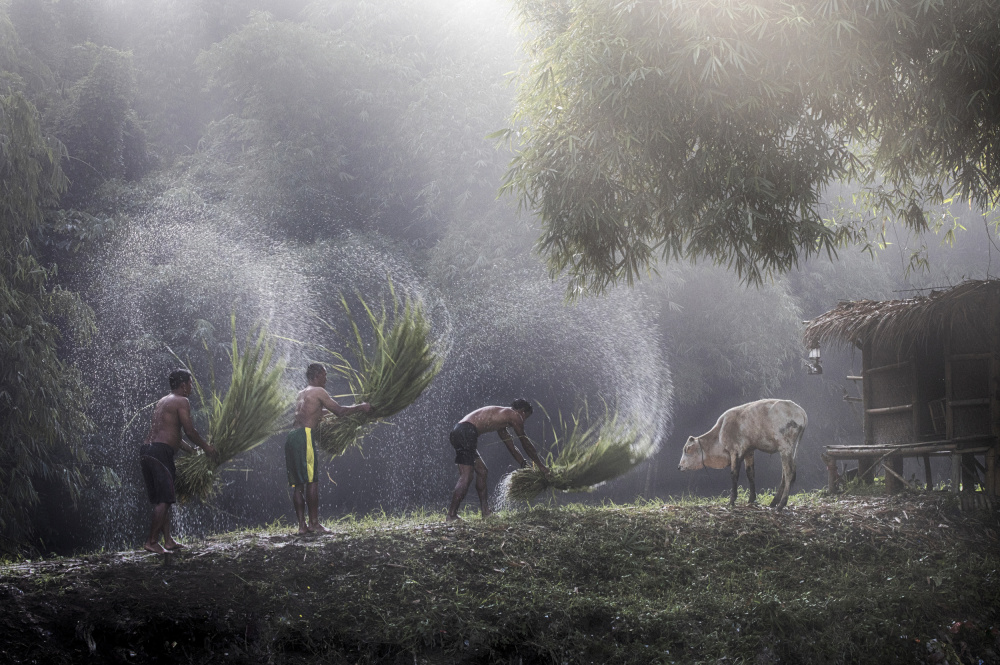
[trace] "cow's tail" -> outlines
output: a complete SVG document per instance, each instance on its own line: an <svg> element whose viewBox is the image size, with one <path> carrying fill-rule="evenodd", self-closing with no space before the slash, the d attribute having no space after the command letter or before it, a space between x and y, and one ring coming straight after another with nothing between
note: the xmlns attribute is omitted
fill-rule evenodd
<svg viewBox="0 0 1000 665"><path fill-rule="evenodd" d="M797 449L803 437L807 421L807 417L804 409L802 412L802 422L798 425L792 452L792 458L793 460L797 459ZM797 474L793 471L791 482L794 482Z"/></svg>

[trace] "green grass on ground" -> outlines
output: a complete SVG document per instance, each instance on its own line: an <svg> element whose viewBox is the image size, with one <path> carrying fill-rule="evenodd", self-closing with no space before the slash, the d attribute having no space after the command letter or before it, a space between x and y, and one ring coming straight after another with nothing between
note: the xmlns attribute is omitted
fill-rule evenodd
<svg viewBox="0 0 1000 665"><path fill-rule="evenodd" d="M795 495L784 512L714 500L653 501L635 505L541 507L445 525L437 514L413 514L397 518L348 518L327 524L333 535L309 539L292 538L289 526L226 534L193 544L181 555L103 554L0 566L0 661L20 662L433 663L1000 663L1000 546L995 514L964 513L944 494L830 498L814 493Z"/></svg>

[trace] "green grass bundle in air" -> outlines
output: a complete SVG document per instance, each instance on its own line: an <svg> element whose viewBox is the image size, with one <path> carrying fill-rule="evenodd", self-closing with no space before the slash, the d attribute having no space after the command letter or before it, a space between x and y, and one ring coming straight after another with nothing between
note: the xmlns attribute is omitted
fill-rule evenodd
<svg viewBox="0 0 1000 665"><path fill-rule="evenodd" d="M208 410L208 441L216 450L219 456L215 460L203 453L180 457L177 462L177 496L182 501L194 498L205 500L216 491L220 468L235 457L252 449L267 440L278 428L280 420L292 403L291 395L281 387L284 365L273 361L274 347L265 331L261 329L255 338L249 337L242 351L238 348L234 325L232 347L228 355L232 365L232 376L229 390L221 398L212 381L211 394L206 396L196 379L195 389L202 403Z"/></svg>
<svg viewBox="0 0 1000 665"><path fill-rule="evenodd" d="M357 401L370 403L373 409L368 413L354 413L344 417L326 416L318 428L318 448L333 456L341 455L352 445L359 445L367 429L378 421L393 415L414 402L439 372L443 361L432 348L430 323L420 303L407 298L401 304L390 282L390 292L393 302L391 317L385 306L377 313L362 300L361 304L365 314L364 321L374 342L370 351L366 350L365 337L346 300L342 297L341 302L350 321L353 337L348 343L347 356L329 349L322 349L335 358L334 370L346 378Z"/></svg>
<svg viewBox="0 0 1000 665"><path fill-rule="evenodd" d="M511 499L530 501L545 490L552 489L570 492L577 491L589 491L602 483L626 473L645 459L652 451L652 442L648 435L643 434L637 425L621 422L617 414L605 414L604 418L591 425L585 424L586 406L573 416L570 424L559 418L561 433L553 427L554 440L553 447L559 451L555 456L550 452L545 462L553 474L549 477L535 466L514 471L510 476L507 496Z"/></svg>

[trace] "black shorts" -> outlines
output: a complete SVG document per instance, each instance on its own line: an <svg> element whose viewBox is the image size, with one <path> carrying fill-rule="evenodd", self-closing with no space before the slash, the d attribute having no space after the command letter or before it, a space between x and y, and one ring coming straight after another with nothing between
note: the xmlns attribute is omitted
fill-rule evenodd
<svg viewBox="0 0 1000 665"><path fill-rule="evenodd" d="M175 493L175 485L176 471L174 461L175 450L165 443L155 442L150 444L143 444L140 448L140 461L142 473L146 486L149 500L151 504L167 503L171 504L176 502Z"/></svg>
<svg viewBox="0 0 1000 665"><path fill-rule="evenodd" d="M457 424L450 433L450 440L451 444L456 450L455 464L474 466L476 460L480 457L477 448L478 431L472 423L463 421Z"/></svg>

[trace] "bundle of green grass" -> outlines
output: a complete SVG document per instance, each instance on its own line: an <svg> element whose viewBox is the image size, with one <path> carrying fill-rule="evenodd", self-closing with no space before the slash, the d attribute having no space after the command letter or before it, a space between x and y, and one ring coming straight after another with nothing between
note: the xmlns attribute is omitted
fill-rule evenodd
<svg viewBox="0 0 1000 665"><path fill-rule="evenodd" d="M182 501L193 499L207 500L217 491L221 468L229 461L261 444L277 431L281 419L292 404L291 394L282 388L283 363L273 362L274 346L263 328L248 338L242 352L238 346L234 326L232 346L228 354L232 367L231 383L224 397L220 397L212 378L211 395L206 395L195 378L194 388L202 404L208 411L208 442L215 448L217 455L214 459L202 452L179 458L177 464L177 496Z"/></svg>
<svg viewBox="0 0 1000 665"><path fill-rule="evenodd" d="M384 305L378 313L361 300L365 314L363 322L368 330L363 333L346 300L341 298L342 305L350 322L352 333L347 352L351 358L328 349L323 349L337 360L332 368L347 379L351 393L358 402L368 402L372 408L367 414L358 412L342 417L326 415L317 429L317 444L319 449L333 456L342 455L352 444L359 447L365 433L374 424L397 413L415 401L441 369L443 360L435 351L431 342L431 326L420 303L407 297L401 303L390 282L389 291L393 302L391 316ZM372 350L367 352L364 340L368 335L373 339Z"/></svg>
<svg viewBox="0 0 1000 665"><path fill-rule="evenodd" d="M508 479L507 498L529 502L546 490L558 490L567 492L588 491L607 481L624 474L646 459L652 451L652 440L635 424L621 421L617 413L606 412L603 418L592 424L586 424L587 409L585 405L567 424L560 415L559 424L562 434L553 426L554 447L559 452L555 456L550 452L545 461L552 474L548 477L538 468L534 466L514 471Z"/></svg>

